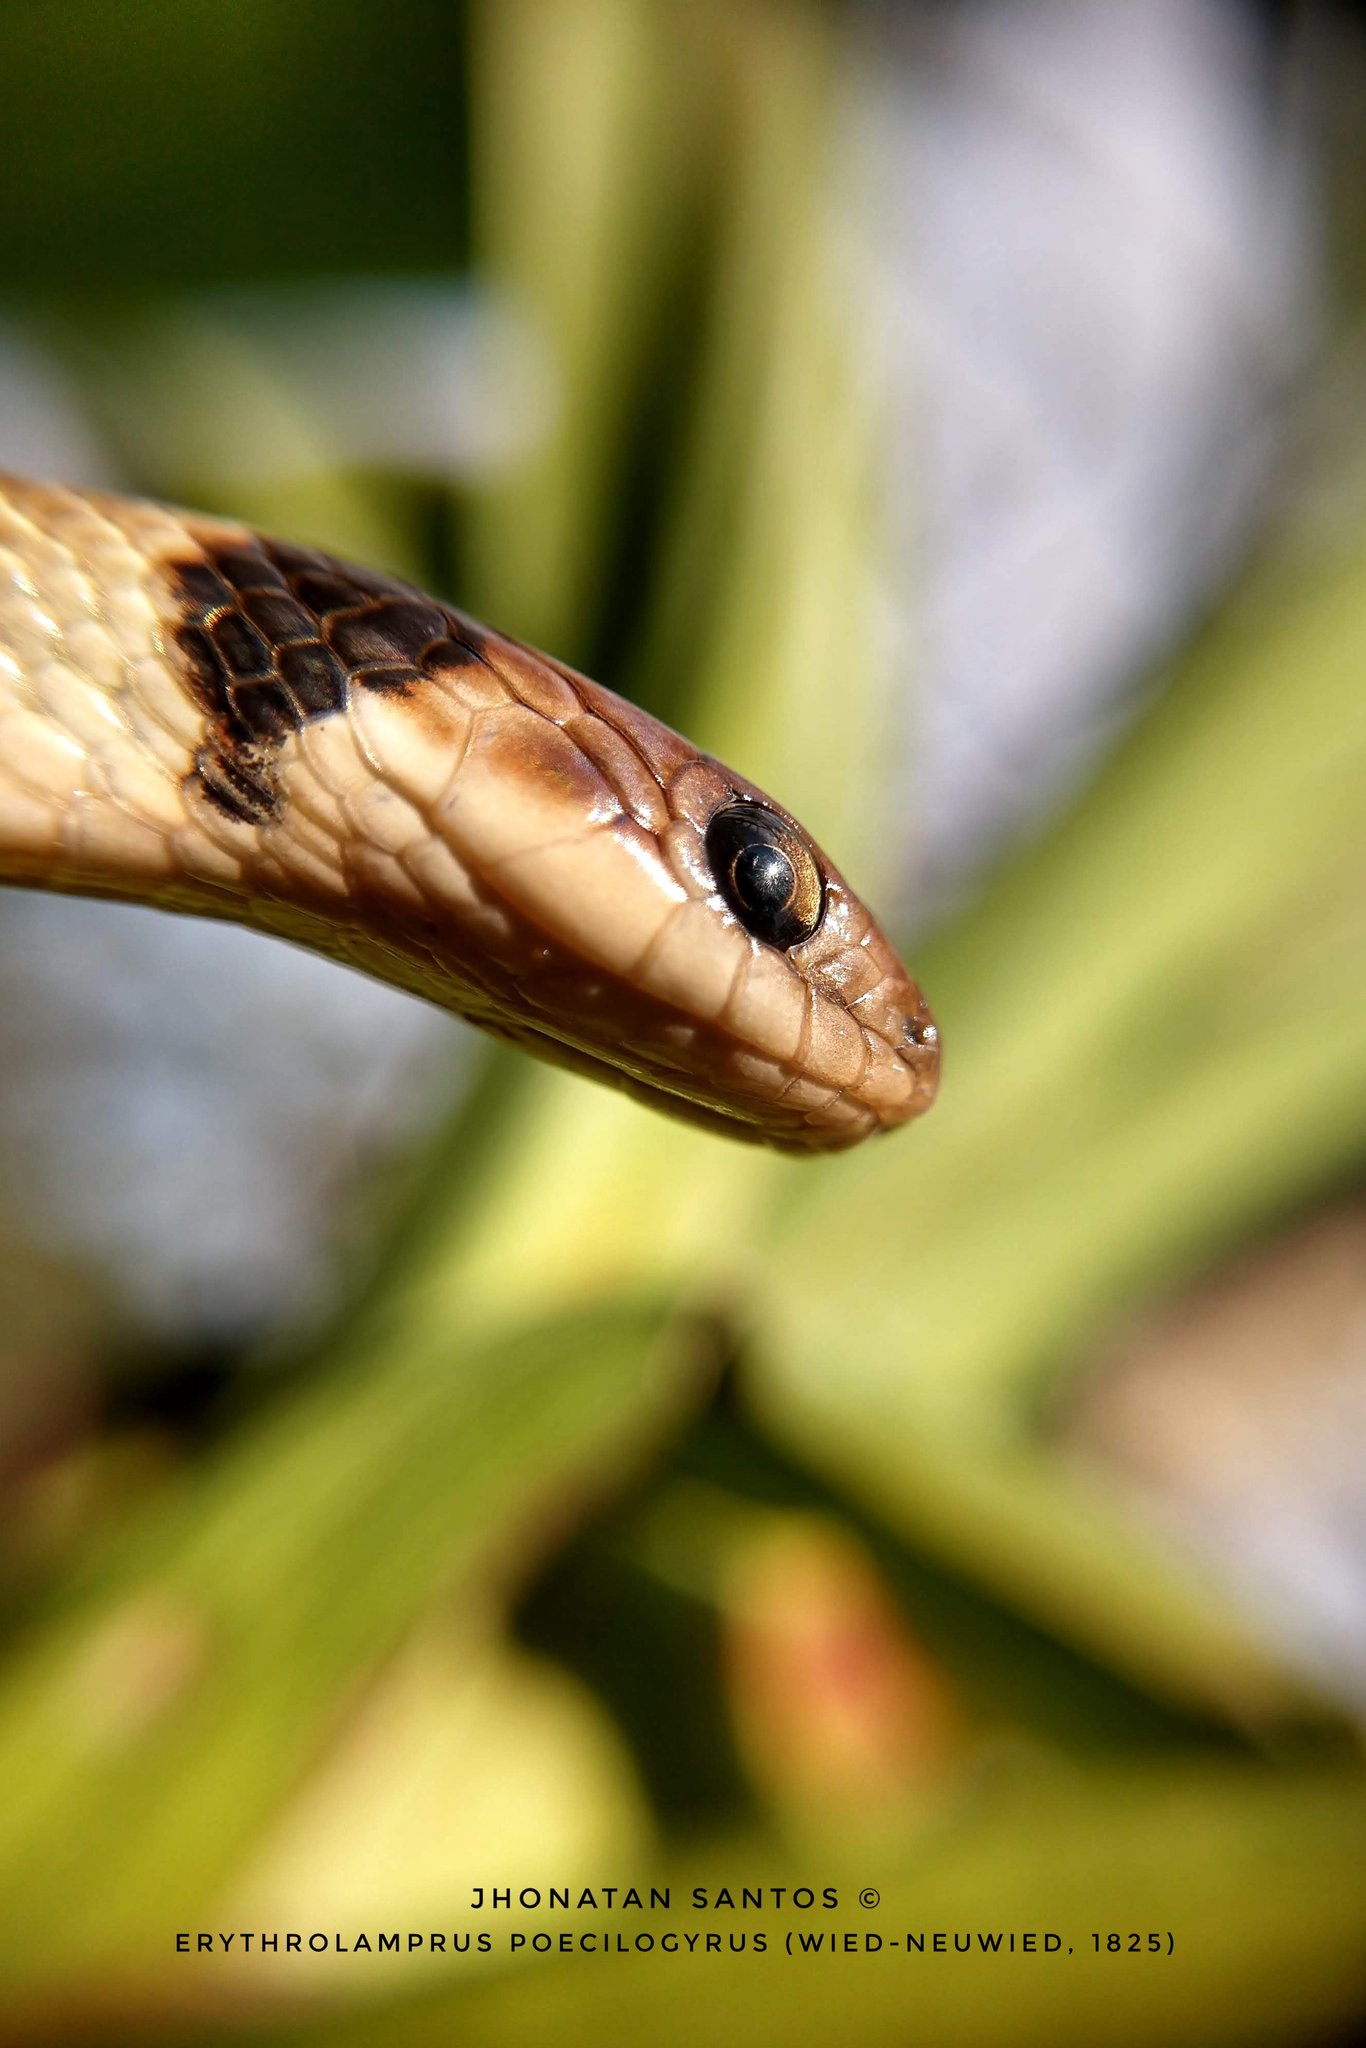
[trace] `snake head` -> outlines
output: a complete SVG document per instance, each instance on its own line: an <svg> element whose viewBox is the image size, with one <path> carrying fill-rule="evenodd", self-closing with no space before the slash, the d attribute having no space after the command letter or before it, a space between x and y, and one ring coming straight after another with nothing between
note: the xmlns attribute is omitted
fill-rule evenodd
<svg viewBox="0 0 1366 2048"><path fill-rule="evenodd" d="M612 692L389 576L225 522L109 495L0 479L0 547L10 572L0 592L0 713L16 783L0 782L0 875L34 884L133 897L249 923L323 951L440 1003L503 1037L689 1119L800 1154L841 1148L914 1117L934 1098L940 1048L925 1002L873 917L794 818L760 790Z"/></svg>
<svg viewBox="0 0 1366 2048"><path fill-rule="evenodd" d="M614 1084L654 1107L799 1154L842 1148L925 1110L938 1084L939 1040L924 999L871 914L794 818L759 789L647 714L584 676L391 578L298 548L200 527L206 561L177 569L181 644L195 697L210 715L210 743L196 755L202 822L241 857L254 891L312 908L324 873L336 878L306 939L412 988L543 1057Z"/></svg>
<svg viewBox="0 0 1366 2048"><path fill-rule="evenodd" d="M487 894L486 907L508 917L518 1002L493 1029L669 1112L796 1153L835 1150L906 1121L928 1107L938 1086L939 1038L924 998L870 912L799 823L763 792L631 704L536 652L462 620L462 643L479 647L483 667L445 672L446 702L460 706L446 748L461 764L437 802L437 822L454 856ZM535 971L517 973L517 943L535 951Z"/></svg>

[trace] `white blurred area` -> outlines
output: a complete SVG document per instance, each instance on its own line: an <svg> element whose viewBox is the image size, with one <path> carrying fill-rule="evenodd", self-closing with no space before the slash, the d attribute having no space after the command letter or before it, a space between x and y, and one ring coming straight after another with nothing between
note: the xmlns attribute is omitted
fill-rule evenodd
<svg viewBox="0 0 1366 2048"><path fill-rule="evenodd" d="M438 484L472 484L518 463L550 429L556 413L556 365L548 345L488 291L438 280L357 278L214 289L187 297L149 329L150 350L126 350L102 368L110 400L123 421L135 421L141 458L153 472L208 477L223 493L289 484L327 469L394 471ZM203 403L206 389L223 395L214 407Z"/></svg>
<svg viewBox="0 0 1366 2048"><path fill-rule="evenodd" d="M1315 262L1303 164L1279 109L1249 12L1218 0L1004 0L1000 3L872 10L880 50L857 109L859 175L848 230L874 253L869 327L887 333L901 427L891 443L896 506L887 593L919 730L906 844L920 902L949 900L990 852L1075 780L1114 727L1124 696L1210 594L1250 535L1276 446L1279 398L1315 326ZM460 1028L419 1003L247 934L121 909L8 895L0 900L0 1204L19 1208L35 1238L102 1269L138 1318L170 1334L247 1334L325 1294L339 1201L374 1161L396 1151L449 1096ZM465 483L513 461L551 421L555 370L543 345L468 288L354 282L206 295L168 315L148 375L132 352L105 366L106 390L150 473L217 479L222 501L332 466L380 466ZM119 463L38 343L13 324L0 329L0 467L118 484ZM210 413L200 403L206 377L223 397Z"/></svg>
<svg viewBox="0 0 1366 2048"><path fill-rule="evenodd" d="M1291 1652L1308 1676L1366 1719L1366 1207L1359 1201L1327 1211L1267 1246L1258 1247L1113 1343L1072 1405L1066 1436L1075 1451L1104 1465L1106 1486L1122 1486L1142 1514L1204 1557L1255 1621Z"/></svg>
<svg viewBox="0 0 1366 2048"><path fill-rule="evenodd" d="M94 1266L134 1319L166 1338L233 1344L286 1317L301 1317L324 1305L346 1242L346 1200L449 1104L463 1030L438 1011L297 948L198 919L172 918L147 908L0 892L0 1186L29 1234L46 1248Z"/></svg>
<svg viewBox="0 0 1366 2048"><path fill-rule="evenodd" d="M916 682L914 899L921 917L952 899L986 858L1075 784L1130 710L1130 694L1228 576L1256 525L1283 428L1283 399L1317 329L1318 266L1309 164L1287 110L1287 83L1258 31L1256 11L1228 0L979 0L979 4L889 8L878 17L892 62L878 65L864 179L882 315L901 399L892 601L900 666Z"/></svg>

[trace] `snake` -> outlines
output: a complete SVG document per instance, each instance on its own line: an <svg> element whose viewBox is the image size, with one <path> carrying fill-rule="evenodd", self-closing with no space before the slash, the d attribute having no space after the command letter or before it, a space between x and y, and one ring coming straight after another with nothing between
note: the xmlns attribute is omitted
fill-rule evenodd
<svg viewBox="0 0 1366 2048"><path fill-rule="evenodd" d="M839 1150L906 1122L935 1098L940 1037L924 998L877 921L797 820L757 786L605 686L394 577L231 521L116 494L0 475L0 883L144 903L243 924L309 948L441 1005L502 1039L689 1121L802 1156Z"/></svg>

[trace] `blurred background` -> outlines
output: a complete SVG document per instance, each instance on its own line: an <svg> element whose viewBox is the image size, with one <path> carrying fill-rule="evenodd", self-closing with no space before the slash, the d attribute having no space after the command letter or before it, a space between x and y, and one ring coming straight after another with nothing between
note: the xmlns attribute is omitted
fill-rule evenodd
<svg viewBox="0 0 1366 2048"><path fill-rule="evenodd" d="M1349 2043L1366 2018L1366 19L1351 6L1218 0L393 0L9 0L0 174L0 465L187 502L397 569L647 704L790 804L904 941L947 1044L943 1097L922 1128L817 1165L753 1155L511 1056L410 999L258 937L126 908L0 893L0 2035L8 2042L363 2043L735 2041ZM1059 1928L1074 1958L541 1957L353 1951L390 1928L478 1932L470 1886L637 1885L877 1885L880 1914L837 1913L840 1930ZM787 1931L784 1915L525 1911L532 1929ZM175 1954L177 1931L321 1929L353 1952Z"/></svg>

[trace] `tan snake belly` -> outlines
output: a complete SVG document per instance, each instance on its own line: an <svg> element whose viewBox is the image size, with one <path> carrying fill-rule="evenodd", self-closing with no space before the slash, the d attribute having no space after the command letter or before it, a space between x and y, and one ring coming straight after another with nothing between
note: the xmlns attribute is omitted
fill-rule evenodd
<svg viewBox="0 0 1366 2048"><path fill-rule="evenodd" d="M135 899L245 923L307 945L433 1000L542 1056L612 1082L657 1107L797 1152L839 1148L924 1110L938 1082L938 1038L923 999L872 917L793 818L755 787L610 691L393 579L228 523L133 500L0 477L0 882Z"/></svg>

